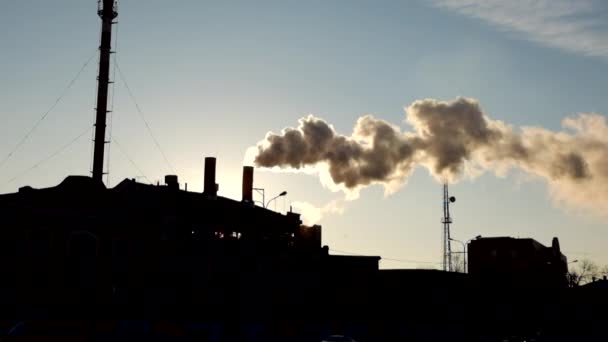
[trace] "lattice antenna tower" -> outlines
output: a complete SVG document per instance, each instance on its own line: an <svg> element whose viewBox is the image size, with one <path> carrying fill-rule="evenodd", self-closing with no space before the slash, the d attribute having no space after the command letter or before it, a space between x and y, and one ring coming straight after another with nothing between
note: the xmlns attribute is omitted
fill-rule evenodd
<svg viewBox="0 0 608 342"><path fill-rule="evenodd" d="M452 271L451 245L450 224L452 223L452 219L450 215L449 207L450 203L456 202L456 198L453 196L449 196L448 187L448 182L446 181L443 185L443 217L441 221L443 225L443 247L442 245L443 260L442 262L444 271Z"/></svg>

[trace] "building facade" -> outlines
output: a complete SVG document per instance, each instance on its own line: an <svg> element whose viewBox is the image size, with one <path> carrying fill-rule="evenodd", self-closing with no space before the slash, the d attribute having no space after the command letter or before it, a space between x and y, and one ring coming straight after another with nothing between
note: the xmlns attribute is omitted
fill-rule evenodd
<svg viewBox="0 0 608 342"><path fill-rule="evenodd" d="M567 258L561 253L558 238L553 238L551 246L547 247L533 239L527 238L497 237L473 239L468 245L468 268L470 276L479 282L487 284L522 287L558 288L567 286Z"/></svg>

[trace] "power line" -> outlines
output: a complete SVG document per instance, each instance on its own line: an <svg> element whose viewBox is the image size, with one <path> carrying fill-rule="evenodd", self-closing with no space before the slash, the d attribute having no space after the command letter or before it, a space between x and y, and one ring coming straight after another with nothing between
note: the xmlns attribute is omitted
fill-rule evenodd
<svg viewBox="0 0 608 342"><path fill-rule="evenodd" d="M339 253L346 254L354 256L365 256L363 255L351 252L337 250L333 249L329 249L330 251Z"/></svg>
<svg viewBox="0 0 608 342"><path fill-rule="evenodd" d="M407 263L416 263L435 264L441 264L441 262L422 261L418 260L401 259L391 258L381 257L382 259L383 260L400 262ZM355 256L366 256L364 255L351 252L343 251L332 249L330 249L330 251Z"/></svg>
<svg viewBox="0 0 608 342"><path fill-rule="evenodd" d="M51 159L62 152L78 140L92 129L92 127L88 127L87 129L74 138L47 157L41 160L29 168L20 173L4 183L5 185L10 183L28 173L32 170Z"/></svg>
<svg viewBox="0 0 608 342"><path fill-rule="evenodd" d="M108 133L109 141L112 141L113 119L115 112L114 107L116 92L115 80L116 78L116 66L118 46L118 38L119 26L117 21L116 24L116 30L114 31L115 39L114 58L114 62L112 74L112 85L111 87L112 91L110 108L109 113L109 125ZM110 157L111 150L111 144L108 144L107 148L106 159L106 182L109 187L110 185L110 168L111 156Z"/></svg>
<svg viewBox="0 0 608 342"><path fill-rule="evenodd" d="M434 264L438 265L443 263L442 262L438 262L424 261L416 260L398 259L388 258L382 257L382 260L393 261L398 262L409 263Z"/></svg>
<svg viewBox="0 0 608 342"><path fill-rule="evenodd" d="M94 52L83 65L75 76L68 84L64 89L60 95L50 107L27 132L23 137L16 145L7 155L0 163L0 169L4 165L17 150L27 141L30 136L39 125L51 112L58 104L67 93L68 91L73 85L96 54Z"/></svg>
<svg viewBox="0 0 608 342"><path fill-rule="evenodd" d="M93 113L91 119L94 124L96 121L96 116L97 98L99 78L97 78L97 82L95 87L92 89L94 90L93 95L93 99L91 108L95 109L91 112ZM92 130L90 139L91 143L90 154L90 165L89 169L91 174L93 169L94 160L95 136L95 130ZM98 56L97 63L97 75L99 74L101 58L97 53L96 55ZM103 30L102 24L99 28L98 37L100 37Z"/></svg>
<svg viewBox="0 0 608 342"><path fill-rule="evenodd" d="M149 133L155 144L165 161L172 173L176 173L172 165L169 161L155 136L154 135L147 121L144 116L142 111L125 79L124 75L118 63L116 58L115 60L115 65L121 79L124 84L131 99L134 103L136 107L138 113L140 117L144 123Z"/></svg>
<svg viewBox="0 0 608 342"><path fill-rule="evenodd" d="M146 179L148 183L152 183L151 182L147 176L145 175L141 169L133 160L122 147L121 145L115 137L114 136L112 142L115 143L121 153L127 158L134 168L138 171L141 176Z"/></svg>

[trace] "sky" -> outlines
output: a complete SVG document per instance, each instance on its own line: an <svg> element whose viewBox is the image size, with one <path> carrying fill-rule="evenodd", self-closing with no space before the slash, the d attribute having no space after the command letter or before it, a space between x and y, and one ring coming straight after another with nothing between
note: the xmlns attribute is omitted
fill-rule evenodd
<svg viewBox="0 0 608 342"><path fill-rule="evenodd" d="M506 1L479 0L287 1L200 1L120 0L113 44L116 50L110 144L106 185L113 186L126 177L154 183L173 173L192 191L202 191L204 156L217 157L219 195L240 200L241 171L248 149L263 141L268 131L279 135L284 128L298 126L298 120L311 114L328 122L339 135L350 136L359 117L370 114L396 126L405 133L415 131L404 110L417 100L453 101L460 96L476 100L485 116L515 127L535 127L563 133L562 120L584 113L608 116L607 78L608 70L608 4L600 0ZM91 128L94 116L100 23L95 0L24 0L4 2L0 14L0 41L4 44L0 60L0 161L0 193L16 192L20 186L47 187L56 185L69 174L89 175L92 157ZM395 192L387 193L381 183L361 188L356 199L330 185L317 173L256 168L255 186L265 189L266 200L285 190L289 194L273 201L269 208L283 212L291 207L323 226L323 242L335 254L382 255L381 268L431 268L440 266L442 238L442 187L425 167L418 164ZM453 237L463 242L476 236L530 237L548 246L556 235L568 260L587 258L608 265L608 216L556 197L547 179L517 167L499 176L490 171L472 176L465 173L449 186L457 200L451 207ZM19 141L44 117L23 143ZM453 250L463 249L455 242Z"/></svg>

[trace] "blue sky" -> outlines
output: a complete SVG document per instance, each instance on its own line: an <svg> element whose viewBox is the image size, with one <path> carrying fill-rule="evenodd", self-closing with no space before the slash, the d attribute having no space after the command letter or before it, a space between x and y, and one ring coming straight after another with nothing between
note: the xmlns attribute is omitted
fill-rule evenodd
<svg viewBox="0 0 608 342"><path fill-rule="evenodd" d="M370 113L410 131L403 108L420 98L451 100L458 96L475 97L489 116L516 126L537 126L559 131L562 119L580 112L608 113L607 83L608 65L608 6L600 1L478 1L472 0L388 1L198 1L120 0L116 58L143 113L181 182L188 182L190 190L202 190L203 156L217 156L220 194L239 199L241 168L247 148L264 138L266 133L296 126L298 119L310 113L329 121L339 133L350 135L356 119ZM96 1L68 0L59 1L21 0L6 3L0 15L0 39L4 46L0 61L0 116L0 157L5 157L39 117L47 110L86 61L95 55L65 96L28 139L0 169L0 193L12 192L24 184L40 187L57 185L67 174L88 174L91 162L90 133L32 170L28 170L87 129L93 123L99 20L96 14ZM441 258L441 186L420 167L399 192L386 197L381 186L366 187L356 201L344 201L344 194L324 188L316 175L256 170L255 185L266 189L267 197L286 189L289 195L276 201L277 210L288 208L291 202L305 202L318 208L336 202L341 210L328 211L319 222L323 227L323 242L332 249L414 262L382 261L382 267L435 267ZM458 200L451 209L454 217L453 236L463 241L478 235L531 237L546 245L557 235L568 259L589 258L604 264L608 263L606 218L554 203L544 182L515 170L502 179L489 173L450 186ZM110 187L126 177L145 176L153 183L172 172L152 140L118 74L116 78L112 135L127 156L113 143L110 150ZM143 175L127 159L135 161Z"/></svg>

